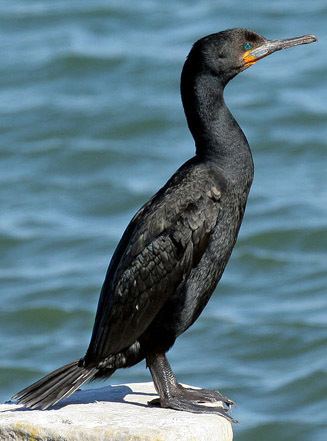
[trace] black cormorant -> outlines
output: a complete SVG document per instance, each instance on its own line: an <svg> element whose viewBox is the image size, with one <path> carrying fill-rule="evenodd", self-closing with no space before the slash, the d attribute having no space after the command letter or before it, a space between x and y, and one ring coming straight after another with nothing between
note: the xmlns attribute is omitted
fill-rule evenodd
<svg viewBox="0 0 327 441"><path fill-rule="evenodd" d="M310 35L284 40L268 40L254 32L244 29L232 29L202 37L193 46L183 67L181 78L181 95L189 128L195 140L196 155L182 165L163 187L136 213L123 235L111 260L101 292L91 340L85 356L60 368L13 396L29 408L45 409L77 390L84 382L101 377L109 377L118 368L131 367L145 358L159 396L157 403L163 407L199 413L215 413L231 419L227 412L232 401L217 392L204 389L195 390L182 387L177 381L166 357L176 338L192 325L204 309L224 271L237 238L253 177L253 161L246 137L226 106L222 95L228 82L239 73L271 53L292 46L314 42L316 38ZM224 407L204 405L216 401L222 402Z"/></svg>

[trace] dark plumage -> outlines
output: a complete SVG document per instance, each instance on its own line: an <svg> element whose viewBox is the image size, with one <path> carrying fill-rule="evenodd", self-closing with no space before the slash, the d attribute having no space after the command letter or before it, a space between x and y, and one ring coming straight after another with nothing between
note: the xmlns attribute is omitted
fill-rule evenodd
<svg viewBox="0 0 327 441"><path fill-rule="evenodd" d="M31 386L16 394L18 401L29 407L45 409L75 391L80 385L93 378L108 377L118 368L131 366L146 358L158 393L160 406L195 412L214 412L228 418L227 409L233 402L218 393L204 389L198 390L187 389L178 384L165 356L177 337L193 324L209 300L225 268L237 238L253 177L253 164L250 149L244 134L224 103L223 92L226 85L235 75L266 55L282 48L314 41L314 37L308 36L290 40L269 41L255 33L244 29L233 29L204 37L195 43L184 65L181 80L181 93L187 121L195 141L196 155L179 168L162 189L140 209L131 221L121 239L113 256L102 288L90 345L84 358L60 368ZM201 406L198 402L222 401L224 407Z"/></svg>

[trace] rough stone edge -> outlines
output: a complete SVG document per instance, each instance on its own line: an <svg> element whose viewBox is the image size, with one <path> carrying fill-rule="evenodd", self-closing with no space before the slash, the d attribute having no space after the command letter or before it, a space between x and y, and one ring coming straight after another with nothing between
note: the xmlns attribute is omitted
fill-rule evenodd
<svg viewBox="0 0 327 441"><path fill-rule="evenodd" d="M24 418L28 415L21 413L22 421L16 420L11 423L1 424L1 412L0 415L0 441L73 441L77 440L86 441L158 441L171 441L184 439L188 441L198 441L198 435L204 440L208 435L208 441L232 441L233 437L232 425L226 420L216 416L210 415L202 415L203 419L209 417L209 425L213 430L206 435L205 432L205 422L198 433L193 435L187 432L186 438L181 438L181 432L170 432L158 427L153 428L145 424L144 428L137 427L132 431L125 428L109 426L97 425L91 428L83 426L79 428L75 421L71 427L69 427L69 421L65 427L65 433L59 435L58 425L55 430L50 429L51 419L49 413L49 426L46 421L42 421L35 425ZM120 385L82 391L69 398L67 404L76 404L81 402L81 398L91 395L95 397L99 396L101 403L101 393L111 397L109 388L129 388L135 396L131 401L144 404L145 399L143 395L149 392L155 392L152 383L136 383L138 384ZM162 412L169 412L169 415L163 415L163 422L168 419L172 421L176 418L178 421L179 412L166 409ZM113 400L108 400L111 406L117 400L112 395ZM87 404L92 406L93 402L86 399ZM119 404L128 405L123 399ZM131 418L131 415L126 415L127 420ZM60 414L61 423L65 422ZM218 417L217 424L213 420ZM0 406L11 406L13 404ZM136 417L140 416L136 412ZM69 412L67 408L68 416L69 418ZM55 409L50 412L56 412Z"/></svg>

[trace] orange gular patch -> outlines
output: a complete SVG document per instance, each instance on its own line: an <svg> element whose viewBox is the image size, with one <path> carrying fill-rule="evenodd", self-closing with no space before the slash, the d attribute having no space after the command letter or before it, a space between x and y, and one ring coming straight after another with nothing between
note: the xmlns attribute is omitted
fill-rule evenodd
<svg viewBox="0 0 327 441"><path fill-rule="evenodd" d="M256 57L250 54L252 51L253 50L249 50L245 52L242 57L243 59L243 60L247 66L250 66L256 63L259 60Z"/></svg>

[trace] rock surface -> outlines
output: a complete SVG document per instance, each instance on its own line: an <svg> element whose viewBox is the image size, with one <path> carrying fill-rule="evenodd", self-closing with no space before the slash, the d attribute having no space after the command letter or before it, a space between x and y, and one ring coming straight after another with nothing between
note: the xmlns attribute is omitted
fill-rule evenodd
<svg viewBox="0 0 327 441"><path fill-rule="evenodd" d="M157 396L152 383L138 383L132 384L112 386L75 392L73 396L66 399L49 410L42 411L25 409L19 405L11 404L0 404L0 441L6 441L92 441L215 441L232 441L233 437L231 424L225 419L215 415L195 414L147 406L147 402Z"/></svg>

